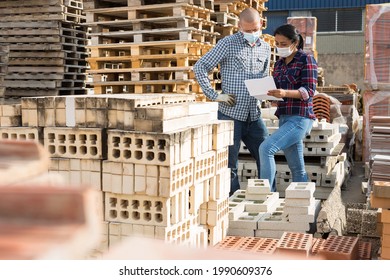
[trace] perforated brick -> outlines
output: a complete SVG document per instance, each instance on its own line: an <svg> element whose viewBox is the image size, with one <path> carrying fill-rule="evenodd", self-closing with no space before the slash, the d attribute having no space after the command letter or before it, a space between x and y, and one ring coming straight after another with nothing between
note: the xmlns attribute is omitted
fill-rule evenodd
<svg viewBox="0 0 390 280"><path fill-rule="evenodd" d="M106 155L104 148L106 144L103 138L103 133L102 129L94 128L80 128L76 129L72 128L64 128L46 127L44 130L44 145L46 149L51 157L77 158L84 159L104 159Z"/></svg>
<svg viewBox="0 0 390 280"><path fill-rule="evenodd" d="M169 166L159 166L159 196L166 197L170 197L183 190L184 189L188 189L191 185L195 184L194 179L194 160L190 159L182 163Z"/></svg>
<svg viewBox="0 0 390 280"><path fill-rule="evenodd" d="M236 250L238 246L242 243L246 241L246 239L242 237L238 236L228 236L225 238L220 242L214 246L215 249L224 250Z"/></svg>
<svg viewBox="0 0 390 280"><path fill-rule="evenodd" d="M215 151L233 144L233 133L234 123L233 121L223 120L213 121L212 136L212 147Z"/></svg>
<svg viewBox="0 0 390 280"><path fill-rule="evenodd" d="M159 165L168 166L172 164L176 164L188 160L189 154L182 152L182 145L187 151L191 148L185 145L190 145L189 141L180 141L182 134L190 136L189 131L175 132L170 134L166 134L149 132L134 132L115 130L108 130L108 159L112 161L117 161L134 163Z"/></svg>
<svg viewBox="0 0 390 280"><path fill-rule="evenodd" d="M43 143L43 136L42 129L37 127L0 127L1 139L16 140L32 140L36 141L40 143Z"/></svg>
<svg viewBox="0 0 390 280"><path fill-rule="evenodd" d="M250 237L244 237L244 242L242 242L238 245L237 250L248 252L257 253L269 254L273 254L276 248L276 245L278 241L277 239L268 238Z"/></svg>
<svg viewBox="0 0 390 280"><path fill-rule="evenodd" d="M367 241L365 241L359 240L358 244L359 258L361 260L370 260L371 258L371 252L372 246L371 242Z"/></svg>
<svg viewBox="0 0 390 280"><path fill-rule="evenodd" d="M206 153L205 153L194 158L194 183L197 184L195 183L201 182L215 176L216 166L216 151L210 151Z"/></svg>
<svg viewBox="0 0 390 280"><path fill-rule="evenodd" d="M228 147L226 147L222 149L216 151L216 174L220 174L220 173L225 171L228 167L228 160L229 154Z"/></svg>
<svg viewBox="0 0 390 280"><path fill-rule="evenodd" d="M317 255L321 247L325 244L326 240L327 239L317 238L313 238L313 243L311 249L311 255L315 256L316 255Z"/></svg>
<svg viewBox="0 0 390 280"><path fill-rule="evenodd" d="M358 238L350 236L336 236L332 235L327 238L325 244L320 249L318 253L321 256L327 259L338 260L354 260L358 259L359 254L358 249Z"/></svg>
<svg viewBox="0 0 390 280"><path fill-rule="evenodd" d="M229 226L228 216L226 215L217 221L217 225L213 226L208 225L206 226L208 234L208 245L213 246L222 240L227 236L228 224Z"/></svg>
<svg viewBox="0 0 390 280"><path fill-rule="evenodd" d="M166 226L171 225L172 202L170 198L153 197L138 195L123 195L105 192L105 221L136 224L143 225L147 225Z"/></svg>
<svg viewBox="0 0 390 280"><path fill-rule="evenodd" d="M216 226L219 222L221 220L228 216L229 208L229 202L228 198L223 198L225 199L220 199L216 201L208 201L207 204L207 225Z"/></svg>
<svg viewBox="0 0 390 280"><path fill-rule="evenodd" d="M285 253L303 254L305 257L309 256L310 250L312 246L312 242L313 236L310 234L290 232L285 232L282 236L278 242L276 246L276 252Z"/></svg>

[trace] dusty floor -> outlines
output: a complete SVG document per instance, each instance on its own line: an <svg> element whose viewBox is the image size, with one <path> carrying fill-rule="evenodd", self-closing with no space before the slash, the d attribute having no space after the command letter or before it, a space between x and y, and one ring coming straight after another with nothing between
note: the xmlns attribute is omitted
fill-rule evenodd
<svg viewBox="0 0 390 280"><path fill-rule="evenodd" d="M366 201L366 194L362 193L362 190L361 185L362 181L367 181L365 177L365 175L364 162L354 162L351 169L351 175L349 179L343 185L341 194L344 203L352 202L359 203L365 203Z"/></svg>

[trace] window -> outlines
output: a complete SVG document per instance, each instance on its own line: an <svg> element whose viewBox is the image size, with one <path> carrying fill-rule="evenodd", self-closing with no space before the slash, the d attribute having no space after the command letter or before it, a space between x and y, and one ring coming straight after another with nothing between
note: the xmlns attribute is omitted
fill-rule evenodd
<svg viewBox="0 0 390 280"><path fill-rule="evenodd" d="M324 9L322 10L316 10L312 11L312 16L317 17L317 32L340 32L363 31L363 9L341 9L337 10L331 9Z"/></svg>

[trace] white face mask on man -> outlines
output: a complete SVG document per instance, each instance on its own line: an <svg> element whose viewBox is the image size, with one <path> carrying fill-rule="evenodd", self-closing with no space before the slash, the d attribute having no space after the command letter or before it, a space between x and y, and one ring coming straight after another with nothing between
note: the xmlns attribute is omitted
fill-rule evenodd
<svg viewBox="0 0 390 280"><path fill-rule="evenodd" d="M257 32L250 33L242 32L245 40L250 44L254 44L259 38L260 34L260 31L255 31Z"/></svg>

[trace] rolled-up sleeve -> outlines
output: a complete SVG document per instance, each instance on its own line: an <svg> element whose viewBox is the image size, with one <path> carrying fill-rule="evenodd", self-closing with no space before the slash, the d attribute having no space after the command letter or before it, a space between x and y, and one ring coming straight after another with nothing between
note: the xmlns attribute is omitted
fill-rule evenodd
<svg viewBox="0 0 390 280"><path fill-rule="evenodd" d="M226 44L224 39L221 39L213 49L208 52L195 63L194 68L194 73L197 81L201 88L203 92L209 99L214 101L217 98L218 94L213 88L210 82L208 75L223 59L225 55L226 51Z"/></svg>
<svg viewBox="0 0 390 280"><path fill-rule="evenodd" d="M313 56L309 55L308 56L304 56L305 61L303 65L301 73L302 81L301 87L298 89L301 94L302 98L302 100L306 101L307 100L314 95L316 88L318 71L317 73L317 64Z"/></svg>

